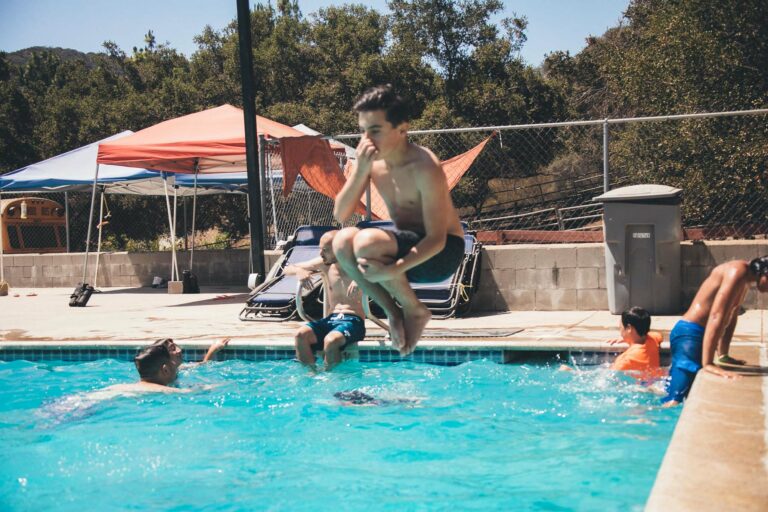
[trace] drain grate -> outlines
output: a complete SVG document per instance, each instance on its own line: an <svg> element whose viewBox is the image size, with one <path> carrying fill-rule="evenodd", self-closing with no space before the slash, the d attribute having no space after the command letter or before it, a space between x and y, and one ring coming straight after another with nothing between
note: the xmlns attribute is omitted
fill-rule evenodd
<svg viewBox="0 0 768 512"><path fill-rule="evenodd" d="M505 338L510 337L522 331L522 328L490 329L477 328L475 329L426 329L422 335L422 339L476 339L499 338ZM365 337L374 339L385 338L385 332L378 330L369 330Z"/></svg>

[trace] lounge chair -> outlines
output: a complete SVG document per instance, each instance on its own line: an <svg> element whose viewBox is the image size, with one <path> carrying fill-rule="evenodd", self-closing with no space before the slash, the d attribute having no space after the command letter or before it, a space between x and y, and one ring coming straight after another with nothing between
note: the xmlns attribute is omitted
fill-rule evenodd
<svg viewBox="0 0 768 512"><path fill-rule="evenodd" d="M240 312L239 319L245 321L286 321L298 317L296 298L298 292L302 296L304 309L313 315L319 309L322 314L322 304L320 300L320 289L322 281L320 276L313 276L311 288L300 287L296 276L283 274L286 266L314 259L319 255L319 240L324 233L336 228L329 226L300 226L284 247L284 253L272 268L264 282L252 292L245 306Z"/></svg>
<svg viewBox="0 0 768 512"><path fill-rule="evenodd" d="M473 234L469 232L467 224L463 222L465 244L465 255L454 274L442 281L435 283L410 283L418 299L432 312L434 318L449 318L455 316L460 316L468 312L471 307L473 294L479 281L481 245ZM390 221L364 221L357 224L360 229L369 228L393 229L395 225ZM371 311L381 317L383 312L374 304Z"/></svg>

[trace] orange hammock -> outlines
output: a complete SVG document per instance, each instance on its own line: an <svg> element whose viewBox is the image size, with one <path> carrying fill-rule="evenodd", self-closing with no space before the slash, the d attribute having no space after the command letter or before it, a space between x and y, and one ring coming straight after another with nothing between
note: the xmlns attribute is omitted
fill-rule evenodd
<svg viewBox="0 0 768 512"><path fill-rule="evenodd" d="M299 173L311 188L333 199L343 187L352 167L348 162L343 174L339 169L338 162L332 152L328 141L315 136L285 137L280 139L280 150L284 173L283 196L289 195ZM470 150L442 162L442 166L446 176L449 189L453 189L463 176L489 141L497 134L495 132ZM389 215L385 204L376 187L371 185L371 213L379 219L389 219ZM361 203L356 210L357 213L365 214L365 206Z"/></svg>

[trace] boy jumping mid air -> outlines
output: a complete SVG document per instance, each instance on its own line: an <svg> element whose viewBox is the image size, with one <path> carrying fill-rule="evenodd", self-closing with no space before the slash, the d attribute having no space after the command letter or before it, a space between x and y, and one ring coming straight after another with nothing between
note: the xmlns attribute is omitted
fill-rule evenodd
<svg viewBox="0 0 768 512"><path fill-rule="evenodd" d="M341 268L359 284L360 288L380 305L388 317L392 343L404 356L413 351L431 317L430 312L418 299L408 282L439 282L454 273L464 255L463 230L451 200L445 175L438 159L430 150L409 142L407 136L409 114L407 106L389 85L372 87L362 94L354 105L362 135L356 150L356 167L335 201L334 216L341 223L345 222L353 213L369 183L374 183L384 201L397 230L344 228L334 239L333 248Z"/></svg>
<svg viewBox="0 0 768 512"><path fill-rule="evenodd" d="M304 364L311 367L315 365L314 350L324 350L324 359L326 370L341 362L341 351L349 344L356 343L365 338L365 324L360 291L354 281L337 263L332 247L334 236L339 232L334 230L324 233L320 240L320 256L309 261L287 266L283 272L289 275L295 275L306 284L312 274L319 272L322 276L327 294L325 315L323 319L311 322L299 328L295 336L296 357Z"/></svg>

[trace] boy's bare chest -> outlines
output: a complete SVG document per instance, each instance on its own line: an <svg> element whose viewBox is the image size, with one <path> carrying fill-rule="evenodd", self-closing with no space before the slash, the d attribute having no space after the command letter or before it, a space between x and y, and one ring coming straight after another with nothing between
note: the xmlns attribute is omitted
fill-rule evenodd
<svg viewBox="0 0 768 512"><path fill-rule="evenodd" d="M406 168L392 171L383 166L372 171L371 177L374 184L389 208L391 213L394 213L392 209L399 210L420 209L421 199L421 195L419 190L412 170Z"/></svg>
<svg viewBox="0 0 768 512"><path fill-rule="evenodd" d="M328 276L328 284L333 291L340 290L346 291L346 288L351 284L352 280L349 276L340 272L339 268L337 264L334 264L329 267L327 274Z"/></svg>

